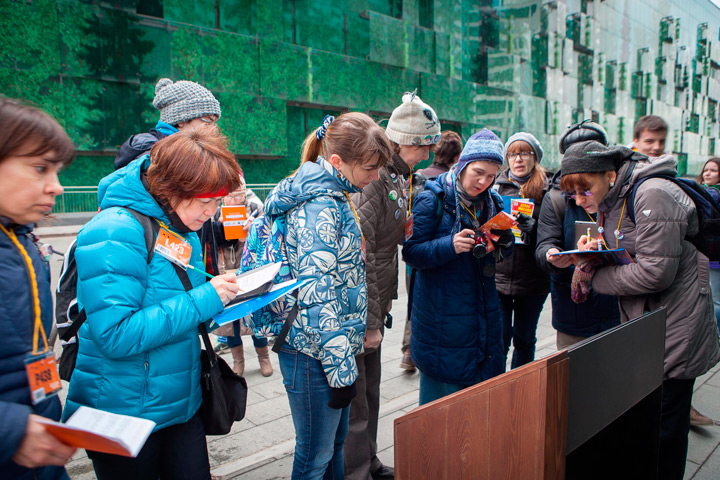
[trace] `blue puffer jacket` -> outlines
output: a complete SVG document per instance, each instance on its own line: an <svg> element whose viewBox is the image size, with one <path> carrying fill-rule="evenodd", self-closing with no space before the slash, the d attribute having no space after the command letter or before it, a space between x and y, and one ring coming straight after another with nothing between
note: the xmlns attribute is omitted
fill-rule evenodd
<svg viewBox="0 0 720 480"><path fill-rule="evenodd" d="M345 194L361 191L343 178L339 178L338 173L330 163L319 157L317 162L305 162L295 175L284 180L270 193L265 205L266 214L275 217L285 214L287 227L286 244L289 262L293 277L302 279L309 277L313 280L299 290L300 308L298 318L290 329L287 343L296 350L321 361L330 387L337 388L350 385L355 382L358 374L354 356L362 352L367 316L367 300L364 262L361 255L362 237L356 218Z"/></svg>
<svg viewBox="0 0 720 480"><path fill-rule="evenodd" d="M76 259L78 271L78 303L87 311L87 320L79 331L79 352L68 395L64 418L71 415L79 405L84 405L111 412L145 418L157 423L156 430L175 424L184 423L194 415L201 403L198 325L223 309L223 304L211 284L205 282L205 277L191 269L186 272L195 288L186 293L171 263L156 253L148 265L143 227L122 207L126 206L170 225L168 218L143 185L140 174L149 166L149 158L145 156L130 163L127 167L104 178L99 184L99 200L102 210L81 231L77 240ZM191 265L203 269L202 255L197 235L193 232L181 234L192 246Z"/></svg>
<svg viewBox="0 0 720 480"><path fill-rule="evenodd" d="M23 256L7 235L0 230L0 333L0 409L0 477L16 479L46 479L67 478L63 467L51 467L28 469L15 464L11 459L19 447L25 432L29 414L36 414L59 421L62 406L56 395L34 406L31 404L29 387L24 361L32 349L34 318L33 299L30 274ZM29 236L31 227L12 224L6 217L0 217L3 227L14 232L19 241L31 258L37 281L43 327L49 336L52 325L52 304L49 269Z"/></svg>
<svg viewBox="0 0 720 480"><path fill-rule="evenodd" d="M422 373L440 382L469 385L485 380L503 372L505 363L502 336L502 315L495 282L495 260L491 253L478 260L469 252L457 254L453 246L453 236L463 228L472 228L469 216L463 208L459 209L461 225L455 225L458 208L449 172L425 183L425 190L418 196L413 205L414 230L411 238L405 241L402 253L406 262L418 270L413 291L411 356ZM502 198L489 188L483 193L485 205L478 219L482 225L498 212L497 205L502 206ZM441 218L437 217L438 194L444 200Z"/></svg>

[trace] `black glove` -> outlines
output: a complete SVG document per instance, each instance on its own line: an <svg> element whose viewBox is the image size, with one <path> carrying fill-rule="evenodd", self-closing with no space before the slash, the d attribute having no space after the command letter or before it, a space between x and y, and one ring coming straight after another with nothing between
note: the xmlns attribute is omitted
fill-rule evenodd
<svg viewBox="0 0 720 480"><path fill-rule="evenodd" d="M530 216L526 214L522 213L518 213L516 216L517 223L518 221L517 228L522 232L527 234L532 233L536 225L536 220Z"/></svg>
<svg viewBox="0 0 720 480"><path fill-rule="evenodd" d="M497 248L508 248L514 243L515 239L514 235L510 229L506 230L498 230L494 229L490 231L494 235L499 236L498 240L493 242Z"/></svg>
<svg viewBox="0 0 720 480"><path fill-rule="evenodd" d="M328 404L329 407L335 409L341 409L346 407L351 404L352 399L356 396L357 392L356 384L354 383L348 386L339 388L331 388L331 398Z"/></svg>

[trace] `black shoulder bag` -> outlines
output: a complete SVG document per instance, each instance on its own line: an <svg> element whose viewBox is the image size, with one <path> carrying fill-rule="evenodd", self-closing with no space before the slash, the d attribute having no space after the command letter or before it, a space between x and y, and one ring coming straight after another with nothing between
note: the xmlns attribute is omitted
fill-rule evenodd
<svg viewBox="0 0 720 480"><path fill-rule="evenodd" d="M199 329L205 347L201 352L201 379L202 403L199 411L206 435L225 435L230 431L234 422L243 419L246 411L247 391L247 384L244 378L236 374L224 360L215 353L205 325L201 322ZM185 270L173 262L173 266L181 280L186 291L190 291L193 287Z"/></svg>

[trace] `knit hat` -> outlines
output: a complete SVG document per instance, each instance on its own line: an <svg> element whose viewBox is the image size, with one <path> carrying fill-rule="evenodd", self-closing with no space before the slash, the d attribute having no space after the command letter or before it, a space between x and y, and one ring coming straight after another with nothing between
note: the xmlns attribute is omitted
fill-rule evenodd
<svg viewBox="0 0 720 480"><path fill-rule="evenodd" d="M153 101L153 106L161 111L160 121L173 125L188 121L208 115L214 115L221 116L220 104L209 90L195 82L187 81L180 81L174 82L166 77L158 81L155 88L155 97Z"/></svg>
<svg viewBox="0 0 720 480"><path fill-rule="evenodd" d="M522 141L527 143L532 149L534 151L536 163L540 163L544 153L542 148L540 144L536 138L532 134L525 132L518 132L513 135L509 138L505 144L503 152L503 157L507 159L507 151L511 144L518 141Z"/></svg>
<svg viewBox="0 0 720 480"><path fill-rule="evenodd" d="M608 171L616 171L624 161L633 157L639 159L646 156L640 155L628 148L623 146L608 147L596 141L591 140L570 145L566 151L562 161L561 168L562 176L578 173L600 173Z"/></svg>
<svg viewBox="0 0 720 480"><path fill-rule="evenodd" d="M406 92L402 98L402 104L393 111L386 127L386 135L392 141L400 145L433 145L439 141L441 131L439 119L433 109L422 101L416 94L417 90L411 93Z"/></svg>
<svg viewBox="0 0 720 480"><path fill-rule="evenodd" d="M487 129L482 129L481 131L474 134L469 138L462 151L456 169L456 175L459 176L462 170L470 163L477 161L482 161L493 162L502 165L504 160L503 151L503 144L499 137L491 131Z"/></svg>
<svg viewBox="0 0 720 480"><path fill-rule="evenodd" d="M593 140L607 146L609 142L606 131L601 125L586 119L569 127L561 136L559 144L559 153L564 154L570 145L579 142Z"/></svg>

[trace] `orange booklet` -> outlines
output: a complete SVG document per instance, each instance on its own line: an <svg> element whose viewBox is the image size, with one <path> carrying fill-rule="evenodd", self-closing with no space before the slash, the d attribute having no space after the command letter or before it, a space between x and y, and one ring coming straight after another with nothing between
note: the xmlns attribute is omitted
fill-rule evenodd
<svg viewBox="0 0 720 480"><path fill-rule="evenodd" d="M513 216L503 211L502 211L480 227L480 230L489 238L493 241L497 241L500 237L491 233L491 230L507 230L517 225L517 222Z"/></svg>
<svg viewBox="0 0 720 480"><path fill-rule="evenodd" d="M64 423L60 423L44 418L38 420L50 434L54 436L64 444L80 448L106 453L136 458L156 424L150 420L107 412L88 407L82 406Z"/></svg>
<svg viewBox="0 0 720 480"><path fill-rule="evenodd" d="M221 206L221 214L225 237L228 240L237 240L235 239L245 240L247 236L247 233L244 228L245 225L248 220L246 206L242 205L238 206Z"/></svg>

